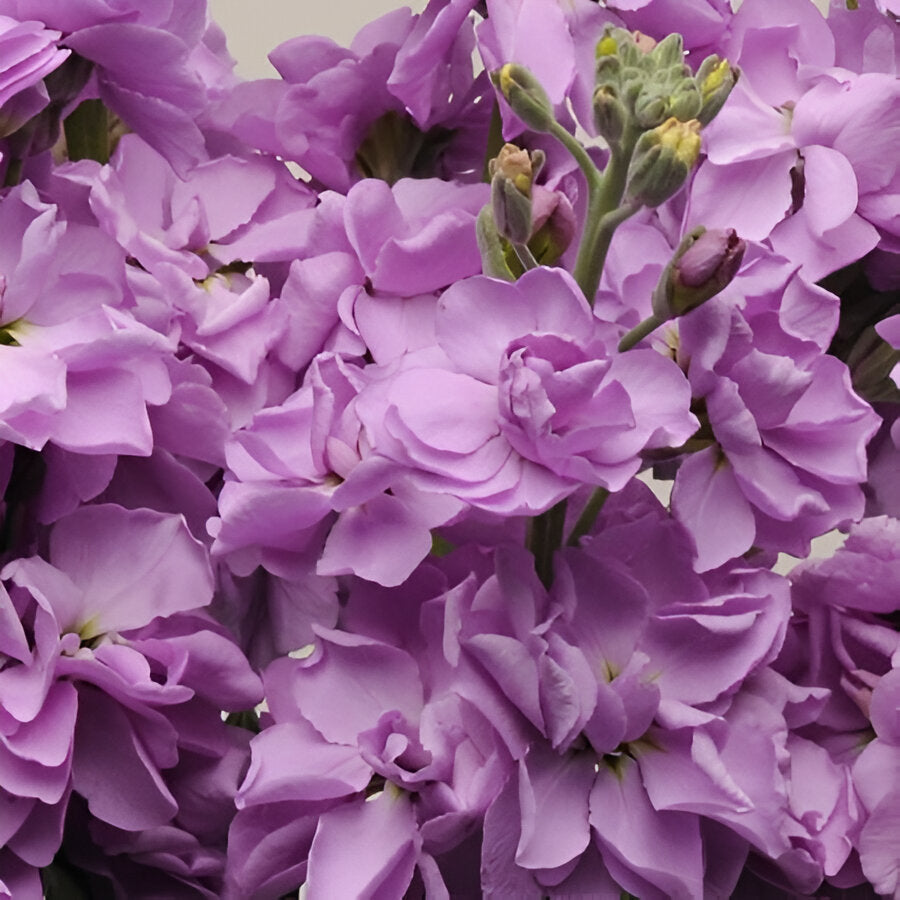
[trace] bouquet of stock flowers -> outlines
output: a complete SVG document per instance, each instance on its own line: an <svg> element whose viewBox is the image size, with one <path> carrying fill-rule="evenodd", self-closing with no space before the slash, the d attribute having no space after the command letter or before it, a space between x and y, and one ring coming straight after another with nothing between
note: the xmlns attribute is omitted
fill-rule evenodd
<svg viewBox="0 0 900 900"><path fill-rule="evenodd" d="M0 0L0 864L0 895L15 898L357 898L554 898L900 897L900 391L893 376L900 353L900 33L896 0L833 1L827 15L806 0L572 0L431 0L420 15L401 8L364 27L347 50L324 38L294 37L269 56L281 77L242 82L203 0ZM811 556L811 540L838 531L830 557Z"/></svg>

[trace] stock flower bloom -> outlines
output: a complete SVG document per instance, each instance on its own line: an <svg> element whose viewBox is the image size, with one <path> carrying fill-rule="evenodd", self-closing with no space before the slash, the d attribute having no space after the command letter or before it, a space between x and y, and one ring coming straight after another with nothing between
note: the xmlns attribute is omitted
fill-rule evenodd
<svg viewBox="0 0 900 900"><path fill-rule="evenodd" d="M399 585L431 549L430 529L446 522L461 510L462 504L452 498L420 493L402 468L378 452L373 452L361 438L356 396L367 380L360 370L335 356L322 354L311 367L307 384L281 405L260 411L249 427L237 434L226 449L229 473L219 498L219 518L210 522L214 554L225 556L231 569L240 575L248 575L259 564L278 575L278 555L313 561L318 577L352 573L382 584ZM329 535L323 547L323 528Z"/></svg>
<svg viewBox="0 0 900 900"><path fill-rule="evenodd" d="M30 182L11 190L0 206L0 221L5 235L0 286L0 328L6 336L1 350L8 376L0 402L0 435L38 450L48 441L81 453L128 453L148 456L152 449L152 435L146 406L164 403L172 390L163 358L172 350L168 341L118 308L123 302L122 250L88 226L62 220L56 207L42 202Z"/></svg>
<svg viewBox="0 0 900 900"><path fill-rule="evenodd" d="M376 382L360 399L360 413L373 446L420 471L415 480L425 488L453 494L480 508L507 511L544 509L583 481L617 490L639 469L642 449L681 443L694 431L695 420L688 410L687 386L677 368L653 350L612 357L609 348L611 333L596 319L572 279L563 271L538 268L512 284L480 277L456 283L440 297L435 323L436 340L450 365L433 354L407 355L396 373ZM644 389L647 378L656 384L652 394ZM422 394L423 378L433 387Z"/></svg>
<svg viewBox="0 0 900 900"><path fill-rule="evenodd" d="M358 256L361 266L375 289L403 296L408 296L437 290L480 271L481 259L476 242L474 225L475 217L488 198L486 185L458 185L431 179L403 179L391 187L376 179L366 179L349 190L344 211L344 220L348 238Z"/></svg>
<svg viewBox="0 0 900 900"><path fill-rule="evenodd" d="M897 223L895 217L897 180L888 149L898 128L898 89L895 77L877 72L856 73L834 68L835 40L824 18L808 3L783 4L776 14L763 3L748 2L735 14L730 36L724 43L724 52L746 72L726 105L705 133L706 162L699 167L693 182L687 215L688 225L734 227L746 240L769 240L775 251L802 262L804 276L814 281L859 258L877 246L896 247ZM772 66L773 56L784 60L784 65Z"/></svg>
<svg viewBox="0 0 900 900"><path fill-rule="evenodd" d="M84 797L92 816L126 832L165 826L178 816L179 805L163 774L182 759L182 750L213 756L223 753L220 708L246 708L258 699L259 683L229 639L210 622L182 620L180 628L173 617L209 604L213 587L206 551L188 532L182 519L146 510L129 511L114 505L87 506L58 521L49 535L49 561L36 557L11 561L3 568L0 610L4 624L4 663L0 673L0 707L4 712L0 741L0 789L12 814L4 823L4 846L24 862L37 867L49 865L58 846L70 793ZM178 705L184 714L195 717L192 736L180 734Z"/></svg>
<svg viewBox="0 0 900 900"><path fill-rule="evenodd" d="M783 652L776 664L791 680L816 686L823 693L819 707L795 725L797 735L808 740L853 782L852 802L856 804L854 827L844 827L829 840L837 861L843 861L852 850L843 884L855 884L867 879L881 895L897 890L896 847L892 837L900 785L897 775L900 758L900 734L897 729L898 690L897 665L900 658L900 637L879 613L897 608L893 596L897 520L883 516L865 520L851 529L847 542L829 558L803 562L792 574L795 613ZM827 827L828 819L820 813L819 822Z"/></svg>
<svg viewBox="0 0 900 900"><path fill-rule="evenodd" d="M706 304L679 321L676 356L685 363L695 399L703 401L704 426L696 437L696 451L681 461L673 493L673 512L696 538L699 571L711 569L755 545L805 556L810 538L862 516L864 500L860 484L866 480L866 444L878 428L879 418L852 390L846 365L822 352L834 330L833 309L826 294L793 275L776 287L785 274L775 259L762 256L743 282L740 276L725 293L747 292L740 306L722 300Z"/></svg>
<svg viewBox="0 0 900 900"><path fill-rule="evenodd" d="M557 580L549 594L540 586L517 547L497 552L495 573L478 588L447 594L445 622L453 624L444 644L447 657L460 673L475 672L474 684L460 675L465 696L493 712L492 721L519 765L486 814L482 868L485 892L532 896L576 893L614 884L642 897L697 896L707 887L729 894L751 846L773 858L790 852L792 835L805 833L788 805L788 783L773 746L783 747L785 697L757 682L780 649L789 616L787 582L769 572L737 569L704 582L688 572L677 601L666 586L667 576L650 560L679 558L688 567L688 538L643 491L628 490L628 499L611 498L610 525L557 561ZM817 886L822 870L804 857L784 864L800 890Z"/></svg>
<svg viewBox="0 0 900 900"><path fill-rule="evenodd" d="M96 90L107 106L167 158L180 175L186 174L190 167L208 158L203 135L195 120L207 105L207 91L198 67L202 41L207 25L204 5L179 2L151 7L128 0L122 3L76 2L62 6L49 0L2 0L0 13L23 19L34 19L63 33L62 43L93 66Z"/></svg>
<svg viewBox="0 0 900 900"><path fill-rule="evenodd" d="M179 176L168 161L143 139L135 135L124 135L109 165L97 169L94 177L86 179L91 189L91 208L102 228L148 271L156 272L164 263L176 267L194 279L201 280L221 266L241 258L228 252L227 243L231 238L240 236L243 227L262 218L261 209L286 191L301 209L310 205L304 194L285 190L284 169L273 160L257 156L248 159L226 156L195 167ZM221 185L224 180L232 186L224 192Z"/></svg>
<svg viewBox="0 0 900 900"><path fill-rule="evenodd" d="M0 133L5 134L14 115L14 105L21 103L22 98L17 96L36 87L44 77L59 67L72 51L58 47L57 43L61 32L42 27L42 23L31 20L23 22L0 13L0 57L5 61L0 81ZM29 113L33 114L38 110L32 109Z"/></svg>
<svg viewBox="0 0 900 900"><path fill-rule="evenodd" d="M474 181L479 178L490 110L483 98L489 87L485 76L474 77L471 56L471 28L457 8L435 18L433 7L418 17L406 10L396 10L365 26L347 49L340 47L328 38L307 36L294 38L278 46L269 56L283 80L264 80L239 84L213 108L211 119L217 129L233 134L249 145L300 163L319 184L345 194L360 179L377 178L392 183L405 177Z"/></svg>
<svg viewBox="0 0 900 900"><path fill-rule="evenodd" d="M361 597L352 589L348 608L361 627L358 634L316 628L315 649L306 658L276 660L265 673L270 715L266 715L262 732L253 740L251 764L237 800L238 810L231 832L232 857L226 896L276 897L304 881L311 897L331 897L335 891L355 896L377 891L401 897L416 871L429 896L448 896L440 862L477 828L486 807L496 793L508 768L508 755L478 705L460 697L441 650L441 609L433 602L421 603L431 582L427 577L397 593L360 586ZM353 867L346 867L344 853L347 839L362 849ZM396 616L398 601L410 615ZM365 632L380 631L380 639Z"/></svg>

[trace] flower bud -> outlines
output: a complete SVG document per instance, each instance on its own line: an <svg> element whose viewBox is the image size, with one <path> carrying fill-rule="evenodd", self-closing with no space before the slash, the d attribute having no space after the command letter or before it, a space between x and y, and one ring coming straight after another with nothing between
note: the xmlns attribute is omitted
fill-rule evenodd
<svg viewBox="0 0 900 900"><path fill-rule="evenodd" d="M721 59L716 54L706 58L701 65L694 80L699 90L701 99L701 108L696 117L702 126L708 124L721 109L737 81L739 74L739 70L729 64L727 60Z"/></svg>
<svg viewBox="0 0 900 900"><path fill-rule="evenodd" d="M635 105L635 120L641 129L651 129L656 127L668 118L667 111L667 99L658 91L644 88L636 100Z"/></svg>
<svg viewBox="0 0 900 900"><path fill-rule="evenodd" d="M577 234L577 225L575 213L570 201L562 192L549 190L539 185L534 185L532 198L533 232L528 245L538 263L546 266L553 265L571 244Z"/></svg>
<svg viewBox="0 0 900 900"><path fill-rule="evenodd" d="M667 266L653 295L653 313L663 321L683 315L722 291L734 278L740 266L747 244L731 229L706 229L699 227L686 236Z"/></svg>
<svg viewBox="0 0 900 900"><path fill-rule="evenodd" d="M491 175L491 208L498 233L513 243L524 244L530 239L532 228L532 209L531 190L534 180L545 160L545 154L539 150L532 154L511 144L506 144L489 164L489 171Z"/></svg>
<svg viewBox="0 0 900 900"><path fill-rule="evenodd" d="M653 38L635 29L630 36L634 46L640 54L649 55L660 44Z"/></svg>
<svg viewBox="0 0 900 900"><path fill-rule="evenodd" d="M618 43L608 27L603 36L597 44L595 50L595 56L598 61L604 57L614 57L618 52Z"/></svg>
<svg viewBox="0 0 900 900"><path fill-rule="evenodd" d="M601 136L611 145L616 144L621 138L628 120L628 112L624 105L618 97L614 88L607 86L601 86L596 89L593 99L593 108L594 122L597 132Z"/></svg>
<svg viewBox="0 0 900 900"><path fill-rule="evenodd" d="M637 143L628 173L626 196L629 200L651 207L657 206L673 195L685 181L698 158L701 144L699 121L680 122L674 118L669 118L659 126L642 134Z"/></svg>
<svg viewBox="0 0 900 900"><path fill-rule="evenodd" d="M606 86L615 88L620 83L622 66L620 60L615 56L600 56L597 60L595 72L596 74L596 87Z"/></svg>
<svg viewBox="0 0 900 900"><path fill-rule="evenodd" d="M662 69L677 64L684 64L683 37L677 33L671 33L649 50L657 68Z"/></svg>
<svg viewBox="0 0 900 900"><path fill-rule="evenodd" d="M685 79L668 99L668 113L680 121L687 121L697 117L702 108L702 98L693 80Z"/></svg>
<svg viewBox="0 0 900 900"><path fill-rule="evenodd" d="M500 90L512 110L526 126L537 132L548 132L556 120L549 98L537 79L526 67L509 62L491 75L491 80Z"/></svg>

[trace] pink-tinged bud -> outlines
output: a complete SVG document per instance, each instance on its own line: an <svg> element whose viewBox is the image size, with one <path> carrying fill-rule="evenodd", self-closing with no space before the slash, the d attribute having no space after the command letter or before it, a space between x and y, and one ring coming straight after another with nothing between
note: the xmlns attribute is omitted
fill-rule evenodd
<svg viewBox="0 0 900 900"><path fill-rule="evenodd" d="M533 230L529 243L529 247L538 263L545 266L553 265L559 259L575 238L577 230L577 220L571 203L562 192L549 190L536 184L533 189Z"/></svg>
<svg viewBox="0 0 900 900"><path fill-rule="evenodd" d="M530 153L511 144L504 144L497 157L489 161L489 172L491 176L491 206L495 224L499 234L513 243L524 244L529 240L532 232L532 187L535 178L544 164L545 154L540 150Z"/></svg>
<svg viewBox="0 0 900 900"><path fill-rule="evenodd" d="M697 228L684 239L662 276L653 297L653 311L658 318L665 320L683 315L722 291L734 278L741 264L747 244L731 229L710 229Z"/></svg>
<svg viewBox="0 0 900 900"><path fill-rule="evenodd" d="M690 246L678 261L676 269L679 284L687 287L696 288L706 286L716 286L717 293L733 279L741 263L746 246L745 242L737 236L735 229L708 229Z"/></svg>

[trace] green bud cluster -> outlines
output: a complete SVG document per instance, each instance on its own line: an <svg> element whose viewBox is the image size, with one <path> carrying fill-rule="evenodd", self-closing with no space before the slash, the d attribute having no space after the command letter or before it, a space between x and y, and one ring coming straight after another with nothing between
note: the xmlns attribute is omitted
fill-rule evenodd
<svg viewBox="0 0 900 900"><path fill-rule="evenodd" d="M593 116L597 133L608 142L610 153L602 174L593 157L564 124L557 122L552 102L534 74L518 63L506 63L489 76L515 115L532 131L548 134L572 155L587 184L587 209L573 274L589 303L593 304L612 237L618 226L642 207L656 207L674 195L691 175L701 153L701 130L723 106L738 77L738 70L715 55L705 59L696 74L686 63L682 36L672 33L659 42L650 37L608 25L596 46ZM531 247L541 227L535 227L531 190L541 158L507 144L490 164L491 202L479 216L477 231L485 273L514 280L519 264L527 270L547 261ZM678 314L704 299L726 273L725 263L698 284L673 282L664 315ZM692 277L707 260L709 239L690 257ZM648 333L644 322L622 339L626 350ZM650 330L664 320L655 313L646 321ZM548 248L555 258L559 251L549 242Z"/></svg>
<svg viewBox="0 0 900 900"><path fill-rule="evenodd" d="M612 144L619 140L627 121L640 132L655 128L672 118L684 123L696 118L702 125L708 123L722 106L737 78L737 70L715 56L706 59L696 76L685 63L682 37L672 33L658 43L640 34L608 26L596 48L596 81L594 97L595 124L599 133Z"/></svg>

